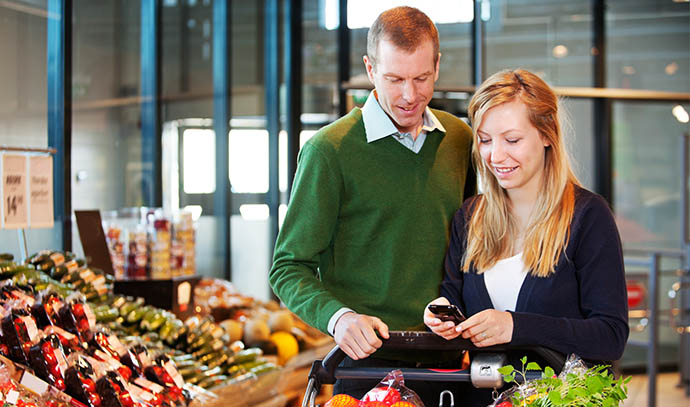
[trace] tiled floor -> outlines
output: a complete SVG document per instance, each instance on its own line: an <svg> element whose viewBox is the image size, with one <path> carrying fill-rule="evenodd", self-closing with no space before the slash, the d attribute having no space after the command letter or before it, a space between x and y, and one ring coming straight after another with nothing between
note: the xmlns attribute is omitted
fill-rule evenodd
<svg viewBox="0 0 690 407"><path fill-rule="evenodd" d="M671 372L669 373L662 373L658 374L656 387L657 391L656 404L657 407L690 407L690 398L686 397L683 389L677 386L679 382L679 372ZM624 402L623 407L648 407L648 377L645 375L632 375L632 378L628 385L628 399Z"/></svg>

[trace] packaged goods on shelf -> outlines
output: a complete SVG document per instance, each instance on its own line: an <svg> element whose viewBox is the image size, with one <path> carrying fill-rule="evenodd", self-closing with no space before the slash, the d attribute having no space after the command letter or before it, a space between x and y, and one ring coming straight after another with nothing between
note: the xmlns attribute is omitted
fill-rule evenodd
<svg viewBox="0 0 690 407"><path fill-rule="evenodd" d="M148 250L148 239L146 231L142 225L137 225L134 229L129 231L129 238L127 258L127 266L126 275L130 278L136 279L148 277L148 261L149 255Z"/></svg>
<svg viewBox="0 0 690 407"><path fill-rule="evenodd" d="M106 241L111 258L113 268L113 272L116 279L124 279L126 275L125 273L126 267L125 245L122 238L122 229L117 224L109 223L105 226L106 232Z"/></svg>
<svg viewBox="0 0 690 407"><path fill-rule="evenodd" d="M183 210L168 213L160 209L138 208L130 208L117 212L106 214L104 222L108 244L115 273L117 279L163 279L196 274L195 252L195 235L194 222L190 212ZM124 272L119 268L124 263ZM124 236L128 237L126 241L121 240Z"/></svg>

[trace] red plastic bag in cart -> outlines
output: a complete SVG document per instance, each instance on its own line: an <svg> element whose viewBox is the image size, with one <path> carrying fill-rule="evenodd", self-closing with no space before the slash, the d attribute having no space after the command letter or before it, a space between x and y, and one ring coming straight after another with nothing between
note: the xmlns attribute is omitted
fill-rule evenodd
<svg viewBox="0 0 690 407"><path fill-rule="evenodd" d="M326 403L324 407L425 407L419 396L415 392L404 385L403 373L399 370L393 370L360 400L354 398L343 394L335 395Z"/></svg>

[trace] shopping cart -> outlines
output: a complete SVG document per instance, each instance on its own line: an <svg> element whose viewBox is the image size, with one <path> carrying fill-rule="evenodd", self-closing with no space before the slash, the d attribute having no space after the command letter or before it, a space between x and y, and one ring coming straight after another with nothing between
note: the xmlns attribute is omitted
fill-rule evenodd
<svg viewBox="0 0 690 407"><path fill-rule="evenodd" d="M392 331L389 339L383 341L382 349L397 350L448 351L468 350L470 355L470 368L463 369L400 368L405 380L421 381L470 382L476 388L499 388L504 385L503 378L498 369L506 364L508 353L527 351L538 356L558 374L565 363L565 356L558 352L542 347L495 346L478 348L470 341L461 337L448 341L430 332L406 331ZM352 379L356 380L371 379L381 380L390 372L391 368L344 368L339 366L346 354L336 345L323 360L313 361L305 394L301 407L313 407L322 385L335 383L336 379ZM541 377L541 372L527 370L525 379L529 380Z"/></svg>

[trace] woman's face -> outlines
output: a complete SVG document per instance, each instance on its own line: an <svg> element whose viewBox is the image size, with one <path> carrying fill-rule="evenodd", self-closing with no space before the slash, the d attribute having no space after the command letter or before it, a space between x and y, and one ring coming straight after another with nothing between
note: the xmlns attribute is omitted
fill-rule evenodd
<svg viewBox="0 0 690 407"><path fill-rule="evenodd" d="M545 149L549 144L529 121L527 107L521 102L516 100L493 107L485 113L480 127L477 131L479 151L481 158L502 187L507 191L510 198L519 194L524 197L536 198L540 187L545 165Z"/></svg>

